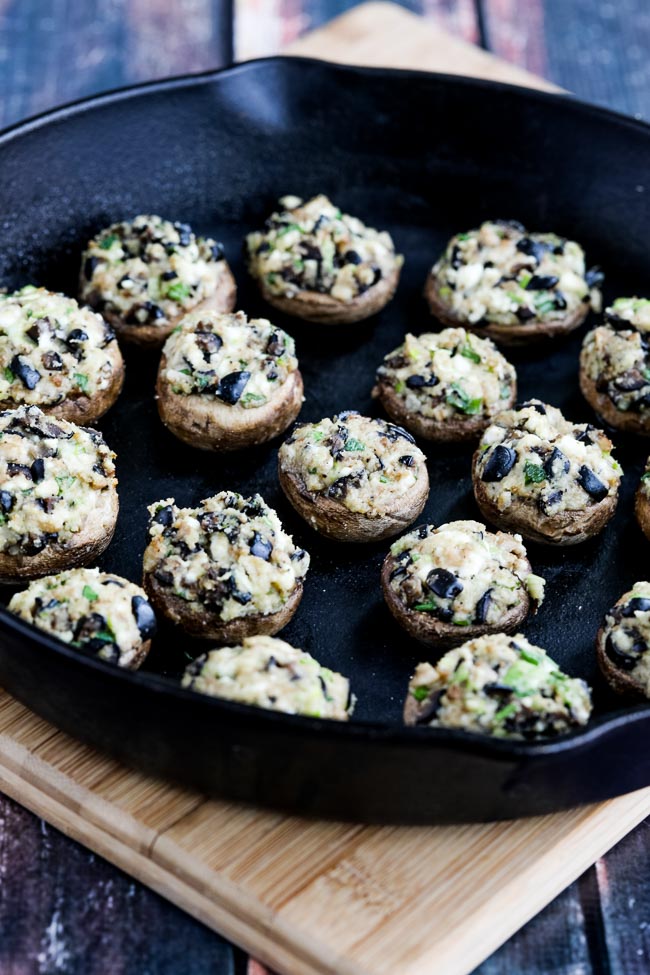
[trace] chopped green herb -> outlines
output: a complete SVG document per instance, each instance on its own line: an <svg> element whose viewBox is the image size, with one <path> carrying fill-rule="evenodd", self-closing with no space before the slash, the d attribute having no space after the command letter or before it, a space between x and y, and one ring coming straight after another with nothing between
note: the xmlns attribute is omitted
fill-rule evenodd
<svg viewBox="0 0 650 975"><path fill-rule="evenodd" d="M380 475L379 479L381 483L388 483L388 478L382 475Z"/></svg>
<svg viewBox="0 0 650 975"><path fill-rule="evenodd" d="M4 372L4 376L5 380L9 383L13 382L15 377L13 371L9 367L5 367Z"/></svg>
<svg viewBox="0 0 650 975"><path fill-rule="evenodd" d="M402 393L406 387L405 388L405 383L402 381L398 381L395 385L395 391L398 393Z"/></svg>
<svg viewBox="0 0 650 975"><path fill-rule="evenodd" d="M438 289L439 296L445 299L450 297L452 294L452 290L449 286L444 286Z"/></svg>
<svg viewBox="0 0 650 975"><path fill-rule="evenodd" d="M99 597L97 593L88 585L84 585L82 592L83 596L90 602L96 601Z"/></svg>
<svg viewBox="0 0 650 975"><path fill-rule="evenodd" d="M471 625L471 621L467 620L453 620L453 625L460 627L466 627Z"/></svg>
<svg viewBox="0 0 650 975"><path fill-rule="evenodd" d="M344 451L349 452L356 452L361 451L365 449L365 444L362 442L354 438L348 438L344 446Z"/></svg>
<svg viewBox="0 0 650 975"><path fill-rule="evenodd" d="M526 288L532 277L530 273L523 271L519 277L518 282L522 288L526 289Z"/></svg>
<svg viewBox="0 0 650 975"><path fill-rule="evenodd" d="M166 296L172 300L178 302L180 302L189 296L191 289L189 285L179 281L174 281L166 290Z"/></svg>
<svg viewBox="0 0 650 975"><path fill-rule="evenodd" d="M89 378L87 374L74 373L73 378L77 386L84 392L88 392L89 384Z"/></svg>
<svg viewBox="0 0 650 975"><path fill-rule="evenodd" d="M513 291L509 291L505 294L514 302L519 305L526 305L526 297L523 295Z"/></svg>
<svg viewBox="0 0 650 975"><path fill-rule="evenodd" d="M179 370L181 374L188 376L192 376L192 370L189 368L185 368L180 370Z"/></svg>
<svg viewBox="0 0 650 975"><path fill-rule="evenodd" d="M59 490L58 492L59 496L63 495L65 489L72 486L76 482L76 478L71 475L55 475L55 479L58 485Z"/></svg>
<svg viewBox="0 0 650 975"><path fill-rule="evenodd" d="M323 438L325 433L321 430L315 430L313 433L313 440L316 442L320 442Z"/></svg>
<svg viewBox="0 0 650 975"><path fill-rule="evenodd" d="M534 464L526 460L524 467L525 484L528 485L532 483L541 483L546 479L546 475L543 466Z"/></svg>
<svg viewBox="0 0 650 975"><path fill-rule="evenodd" d="M508 704L495 713L494 718L495 721L499 721L508 717L515 713L517 709L517 704L513 702Z"/></svg>
<svg viewBox="0 0 650 975"><path fill-rule="evenodd" d="M469 359L475 363L481 363L481 357L471 346L471 345L468 339L466 343L460 351L460 354L464 357Z"/></svg>
<svg viewBox="0 0 650 975"><path fill-rule="evenodd" d="M457 235L457 239L460 241L465 241L469 239L471 234L467 233L460 233L458 234Z"/></svg>
<svg viewBox="0 0 650 975"><path fill-rule="evenodd" d="M275 284L277 280L277 274L273 273L269 273L266 277L267 283L271 285Z"/></svg>
<svg viewBox="0 0 650 975"><path fill-rule="evenodd" d="M282 237L292 231L297 231L301 233L303 232L302 228L298 224L294 223L286 224L282 229L278 231L278 237Z"/></svg>
<svg viewBox="0 0 650 975"><path fill-rule="evenodd" d="M104 250L109 250L118 239L118 236L114 234L111 234L99 242L99 247Z"/></svg>
<svg viewBox="0 0 650 975"><path fill-rule="evenodd" d="M423 686L414 688L411 692L413 697L419 702L423 701L428 697L430 692L428 687Z"/></svg>
<svg viewBox="0 0 650 975"><path fill-rule="evenodd" d="M433 601L429 601L414 605L414 610L421 612L430 612L434 611L438 608L437 604Z"/></svg>
<svg viewBox="0 0 650 975"><path fill-rule="evenodd" d="M447 404L467 415L475 415L481 412L484 400L480 397L476 398L470 398L466 392L456 383L452 383L449 391L446 397Z"/></svg>
<svg viewBox="0 0 650 975"><path fill-rule="evenodd" d="M242 404L255 403L259 403L261 404L267 402L266 398L262 395L253 393L246 393L241 399Z"/></svg>
<svg viewBox="0 0 650 975"><path fill-rule="evenodd" d="M525 649L521 649L520 654L521 659L532 665L539 666L539 661L536 657L529 653Z"/></svg>

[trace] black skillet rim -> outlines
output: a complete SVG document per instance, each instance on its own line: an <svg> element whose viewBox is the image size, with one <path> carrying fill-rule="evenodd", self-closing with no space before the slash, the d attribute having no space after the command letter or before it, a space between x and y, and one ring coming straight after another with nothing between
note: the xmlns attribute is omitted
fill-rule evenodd
<svg viewBox="0 0 650 975"><path fill-rule="evenodd" d="M292 715L202 695L185 689L171 679L151 673L125 670L98 659L81 655L66 644L16 616L0 605L0 627L11 630L22 639L70 661L72 666L89 667L102 673L105 679L126 682L154 694L166 694L202 707L272 726L318 734L322 738L326 733L332 740L369 739L378 740L388 745L436 748L439 743L471 754L503 759L531 759L565 753L592 745L625 725L650 719L650 704L643 703L591 719L586 727L553 740L533 742L493 738L459 730L395 726L376 722L343 722ZM570 111L610 121L650 135L650 124L638 118L579 99L569 93L547 91L467 76L417 70L367 67L330 62L324 59L288 56L274 56L255 59L217 69L181 75L120 87L72 101L34 115L0 130L0 149L14 139L40 128L105 104L110 104L149 92L163 92L210 83L222 75L237 75L267 63L295 63L369 77L434 78L442 83L462 87L512 93L516 97L548 104L560 102Z"/></svg>

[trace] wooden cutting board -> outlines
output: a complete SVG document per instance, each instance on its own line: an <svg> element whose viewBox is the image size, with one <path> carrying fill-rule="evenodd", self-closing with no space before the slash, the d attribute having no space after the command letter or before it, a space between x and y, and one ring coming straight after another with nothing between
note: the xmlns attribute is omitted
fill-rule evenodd
<svg viewBox="0 0 650 975"><path fill-rule="evenodd" d="M517 822L449 827L374 827L303 820L214 801L133 772L63 735L0 690L0 789L282 973L301 975L465 975L650 813L650 789L570 812ZM355 62L458 72L545 88L552 86L458 40L390 3L366 3L292 46L291 53Z"/></svg>

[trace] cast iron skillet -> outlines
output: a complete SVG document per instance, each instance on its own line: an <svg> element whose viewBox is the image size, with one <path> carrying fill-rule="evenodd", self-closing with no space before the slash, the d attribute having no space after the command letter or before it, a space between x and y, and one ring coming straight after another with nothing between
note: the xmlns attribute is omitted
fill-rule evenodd
<svg viewBox="0 0 650 975"><path fill-rule="evenodd" d="M307 393L303 419L316 419L346 408L376 413L370 397L375 366L408 329L420 332L433 326L420 295L427 271L448 237L489 217L508 217L576 238L607 272L606 297L648 292L648 257L650 128L633 120L561 97L479 81L399 71L359 69L297 59L271 59L201 76L171 80L90 99L17 126L0 136L0 283L11 288L33 281L74 295L83 241L111 221L145 211L185 220L223 240L240 287L239 305L250 314L269 314L246 277L240 254L243 233L260 225L279 195L326 192L344 209L390 231L407 260L396 300L376 320L353 327L325 329L271 316L295 336ZM127 352L127 386L118 404L99 426L118 455L121 507L116 536L101 565L138 581L145 542L146 504L169 496L186 505L224 488L261 492L313 558L302 605L283 637L350 677L359 705L350 725L279 715L181 691L176 679L200 647L178 632L161 632L144 672L131 674L77 654L0 610L0 683L29 707L67 732L133 765L211 793L314 815L373 821L422 822L495 819L542 813L615 795L650 783L650 707L625 708L610 696L596 670L593 642L603 612L637 579L647 577L648 548L632 518L632 496L647 446L615 437L626 475L617 516L599 538L575 549L551 552L529 546L534 567L548 579L547 602L525 630L568 670L593 684L596 715L588 729L548 744L493 741L464 733L401 728L401 708L409 676L425 652L393 623L379 593L379 568L388 545L344 546L322 541L298 519L280 494L274 469L277 443L223 458L194 451L173 439L158 421L153 396L156 356ZM518 357L521 397L541 396L577 420L594 419L578 393L576 364L581 336ZM470 448L430 448L432 491L422 522L478 517L470 488Z"/></svg>

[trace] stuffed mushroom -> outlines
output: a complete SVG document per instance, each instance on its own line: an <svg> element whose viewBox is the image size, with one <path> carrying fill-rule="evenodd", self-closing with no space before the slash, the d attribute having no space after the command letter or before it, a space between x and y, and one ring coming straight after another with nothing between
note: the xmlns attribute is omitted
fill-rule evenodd
<svg viewBox="0 0 650 975"><path fill-rule="evenodd" d="M118 502L113 453L97 431L49 417L36 407L25 407L0 413L0 582L12 582L25 578L34 578L93 562L105 549L112 539L118 511Z"/></svg>
<svg viewBox="0 0 650 975"><path fill-rule="evenodd" d="M14 595L9 604L9 610L47 633L56 637L84 654L97 657L107 662L131 669L139 667L146 657L156 630L156 622L153 610L143 590L133 583L119 576L95 569L77 568L32 582L27 589Z"/></svg>
<svg viewBox="0 0 650 975"><path fill-rule="evenodd" d="M163 423L180 439L199 449L230 450L264 442L283 432L296 419L303 401L303 385L292 338L265 319L248 319L242 311L232 314L194 312L186 315L165 343L158 373L157 390L158 409Z"/></svg>
<svg viewBox="0 0 650 975"><path fill-rule="evenodd" d="M429 493L429 482L425 457L410 434L400 427L382 420L365 417L353 411L348 411L315 423L304 423L297 426L280 448L278 462L280 483L285 494L298 513L316 530L327 537L341 541L360 542L379 540L397 534L416 519L424 508Z"/></svg>
<svg viewBox="0 0 650 975"><path fill-rule="evenodd" d="M190 311L230 312L235 306L236 286L221 244L211 238L196 236L188 224L169 221L155 215L139 215L132 220L115 223L103 230L88 243L83 255L80 276L80 299L102 314L115 328L120 339L140 346L160 347L183 315Z"/></svg>
<svg viewBox="0 0 650 975"><path fill-rule="evenodd" d="M585 398L599 416L613 427L650 437L650 299L621 298L605 311L605 323L591 331L584 339L580 360L580 388Z"/></svg>
<svg viewBox="0 0 650 975"><path fill-rule="evenodd" d="M505 345L525 344L533 339L569 333L583 322L590 308L599 311L601 298L599 289L603 276L597 269L587 270L584 252L579 244L552 233L529 232L517 221L497 220L484 222L479 228L455 235L429 274L425 288L425 297L433 315L446 325L461 325L480 332Z"/></svg>
<svg viewBox="0 0 650 975"><path fill-rule="evenodd" d="M290 621L302 597L303 581L309 566L309 554L296 546L284 530L276 512L258 495L246 498L232 491L225 491L203 501L195 508L178 508L172 498L150 505L149 542L144 554L144 587L156 611L193 635L223 643L236 643L251 635L273 635Z"/></svg>
<svg viewBox="0 0 650 975"><path fill-rule="evenodd" d="M187 668L182 679L182 687L212 696L285 713L346 721L352 712L354 703L347 678L321 665L311 655L276 638L258 635L244 639L240 645L211 650L194 660Z"/></svg>
<svg viewBox="0 0 650 975"><path fill-rule="evenodd" d="M97 314L87 308L81 308L75 300L42 288L27 286L14 293L0 293L0 407L13 408L22 405L36 406L52 416L82 424L94 422L113 405L121 390L124 377L124 364L113 329Z"/></svg>
<svg viewBox="0 0 650 975"><path fill-rule="evenodd" d="M435 441L461 441L478 437L494 415L514 405L517 388L515 371L490 340L471 335L463 328L448 328L439 333L427 333L417 336L407 334L402 345L387 355L377 372L377 383L373 391L392 420L401 424L418 436Z"/></svg>
<svg viewBox="0 0 650 975"><path fill-rule="evenodd" d="M403 259L396 251L390 234L368 227L358 218L342 213L325 195L319 195L306 202L297 197L284 197L279 201L280 209L268 218L263 230L248 234L245 241L250 274L256 281L265 300L281 311L308 321L329 324L350 323L365 319L381 310L393 296L397 286Z"/></svg>
<svg viewBox="0 0 650 975"><path fill-rule="evenodd" d="M501 738L520 739L550 738L579 728L587 724L592 708L590 688L582 679L566 676L544 649L533 645L521 634L510 636L500 633L478 637L446 653L435 665L424 663L419 664L410 682L404 709L404 719L407 724L459 730Z"/></svg>
<svg viewBox="0 0 650 975"><path fill-rule="evenodd" d="M650 698L650 582L641 581L634 584L633 589L622 596L608 612L597 635L596 644L597 657L600 669L609 684L616 692L635 698Z"/></svg>
<svg viewBox="0 0 650 975"><path fill-rule="evenodd" d="M515 631L543 600L545 581L533 572L520 536L488 532L483 524L473 521L456 521L436 527L425 525L415 529L394 543L382 566L381 581L385 600L395 619L412 637L437 648L452 646L487 633Z"/></svg>
<svg viewBox="0 0 650 975"><path fill-rule="evenodd" d="M526 539L554 545L571 545L579 543L601 531L613 515L616 508L622 471L612 455L612 443L603 432L587 424L575 424L565 419L560 410L536 400L531 400L521 407L501 413L484 433L473 459L473 482L475 498L483 516L498 527L519 532Z"/></svg>

